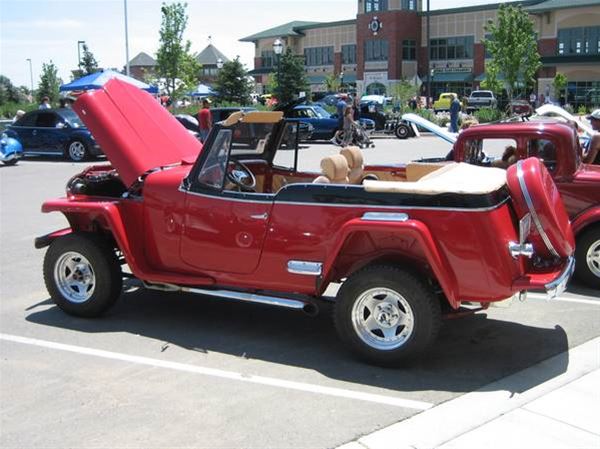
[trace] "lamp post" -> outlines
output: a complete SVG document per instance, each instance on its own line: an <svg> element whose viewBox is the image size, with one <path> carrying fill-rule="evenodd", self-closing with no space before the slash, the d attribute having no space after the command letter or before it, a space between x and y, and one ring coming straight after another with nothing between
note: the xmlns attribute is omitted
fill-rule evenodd
<svg viewBox="0 0 600 449"><path fill-rule="evenodd" d="M217 58L216 64L218 70L219 68L219 70L223 68L224 64L223 60L220 58L218 60Z"/></svg>
<svg viewBox="0 0 600 449"><path fill-rule="evenodd" d="M431 68L433 69L430 69L428 80L428 102L429 100L429 96L431 93L431 84L432 84L435 73L435 69ZM433 105L433 99L432 97L431 102Z"/></svg>
<svg viewBox="0 0 600 449"><path fill-rule="evenodd" d="M344 79L344 71L342 70L340 74L340 91L343 91Z"/></svg>
<svg viewBox="0 0 600 449"><path fill-rule="evenodd" d="M78 60L78 70L81 70L81 54L80 49L82 44L85 44L85 41L79 40L77 42Z"/></svg>
<svg viewBox="0 0 600 449"><path fill-rule="evenodd" d="M430 41L430 0L427 0L426 27L426 38L427 42L426 43L427 55L426 59L427 63L426 67L429 69L431 56ZM427 99L426 103L429 105L431 94L431 75L427 82ZM433 74L433 69L432 72Z"/></svg>
<svg viewBox="0 0 600 449"><path fill-rule="evenodd" d="M32 62L30 58L28 58L25 60L29 62L30 74L31 92L30 90L31 101L33 104L33 77L32 66Z"/></svg>
<svg viewBox="0 0 600 449"><path fill-rule="evenodd" d="M283 51L283 42L279 38L274 41L273 46L273 50L275 54L277 57L277 88L281 93L280 82L280 63L281 55Z"/></svg>
<svg viewBox="0 0 600 449"><path fill-rule="evenodd" d="M125 35L125 40L126 62L126 75L130 77L130 65L129 56L128 35L128 29L127 8L127 0L124 0L124 13Z"/></svg>

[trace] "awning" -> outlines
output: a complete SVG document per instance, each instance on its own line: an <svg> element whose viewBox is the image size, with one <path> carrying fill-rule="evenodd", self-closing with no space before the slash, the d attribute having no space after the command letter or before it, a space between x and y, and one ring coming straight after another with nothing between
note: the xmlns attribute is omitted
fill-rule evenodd
<svg viewBox="0 0 600 449"><path fill-rule="evenodd" d="M343 79L344 83L352 83L356 82L356 74L354 73L350 73L348 74L344 74L344 75Z"/></svg>
<svg viewBox="0 0 600 449"><path fill-rule="evenodd" d="M469 82L473 81L473 74L470 72L444 72L440 73L435 73L430 81L434 82ZM428 82L428 75L423 77L423 82Z"/></svg>

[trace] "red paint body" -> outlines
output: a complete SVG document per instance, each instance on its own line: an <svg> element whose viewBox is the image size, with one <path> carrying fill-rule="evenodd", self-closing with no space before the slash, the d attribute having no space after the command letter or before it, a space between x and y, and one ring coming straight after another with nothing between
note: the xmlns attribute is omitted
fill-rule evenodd
<svg viewBox="0 0 600 449"><path fill-rule="evenodd" d="M164 122L181 141L173 142L161 152L159 143L166 146L169 139L161 132L150 133L152 142L147 143L143 119L154 112L154 100L112 80L104 90L82 96L75 107L88 112L83 117L119 173L127 172L126 188L143 174L142 187L124 196L104 197L68 193L68 197L43 203L42 212L60 211L66 215L73 230L101 233L113 238L135 276L147 282L286 293L296 293L317 297L323 293L330 282L342 280L366 265L381 262L399 264L438 284L450 305L457 309L462 301L490 302L505 299L521 290L543 286L557 277L563 267L563 263L541 270L532 268L531 262L523 257L512 257L507 248L510 241L518 241L518 220L511 199L487 208L461 208L378 206L362 204L300 203L281 200L281 190L262 201L196 193L186 188L183 182L192 169L185 155L201 152L196 142L191 146L169 119ZM318 174L286 172L263 161L244 161L249 169L264 182L263 192L272 192L274 175L290 174L299 178L312 178ZM322 276L289 273L287 266L290 259L322 263ZM362 218L365 212L407 213L407 221L367 221ZM110 166L88 168L87 174L97 176L112 170ZM555 231L568 237L572 231L565 219ZM405 170L392 167L380 168L402 179ZM119 130L104 128L106 121L118 121ZM110 119L99 106L116 109ZM153 122L146 126L159 126L163 123ZM147 173L151 164L157 169ZM144 153L146 143L151 150Z"/></svg>

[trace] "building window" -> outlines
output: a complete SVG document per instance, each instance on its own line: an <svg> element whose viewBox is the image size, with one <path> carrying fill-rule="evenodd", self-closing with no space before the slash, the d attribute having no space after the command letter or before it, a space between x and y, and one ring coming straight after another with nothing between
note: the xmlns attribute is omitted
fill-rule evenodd
<svg viewBox="0 0 600 449"><path fill-rule="evenodd" d="M342 45L342 63L345 64L356 64L356 46L357 45L354 44L350 45Z"/></svg>
<svg viewBox="0 0 600 449"><path fill-rule="evenodd" d="M275 56L274 51L270 50L263 50L261 54L262 63L262 67L269 68L274 67L276 60Z"/></svg>
<svg viewBox="0 0 600 449"><path fill-rule="evenodd" d="M558 55L564 55L593 54L600 54L600 26L596 26L594 27L585 27L562 29L558 30Z"/></svg>
<svg viewBox="0 0 600 449"><path fill-rule="evenodd" d="M388 40L370 40L365 42L365 61L388 61Z"/></svg>
<svg viewBox="0 0 600 449"><path fill-rule="evenodd" d="M417 9L417 0L402 0L402 9L405 10L409 10L416 11Z"/></svg>
<svg viewBox="0 0 600 449"><path fill-rule="evenodd" d="M402 45L402 56L403 60L416 60L416 41L414 40L403 40Z"/></svg>
<svg viewBox="0 0 600 449"><path fill-rule="evenodd" d="M329 47L320 47L306 48L304 49L305 65L308 66L316 66L333 65L334 61L334 50L333 45Z"/></svg>
<svg viewBox="0 0 600 449"><path fill-rule="evenodd" d="M365 0L365 13L368 13L382 11L387 11L388 7L388 0Z"/></svg>
<svg viewBox="0 0 600 449"><path fill-rule="evenodd" d="M600 105L600 81L577 81L575 82L568 82L567 89L567 101L574 106L586 105L585 106L591 109Z"/></svg>
<svg viewBox="0 0 600 449"><path fill-rule="evenodd" d="M431 60L441 60L464 59L472 59L474 52L474 36L464 36L460 37L435 39L430 39L430 56Z"/></svg>

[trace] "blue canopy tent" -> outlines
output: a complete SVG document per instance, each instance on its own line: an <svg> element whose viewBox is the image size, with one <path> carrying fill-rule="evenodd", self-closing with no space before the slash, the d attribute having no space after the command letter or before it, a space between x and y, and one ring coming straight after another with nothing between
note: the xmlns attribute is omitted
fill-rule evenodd
<svg viewBox="0 0 600 449"><path fill-rule="evenodd" d="M70 83L59 86L60 91L77 91L99 89L112 78L117 78L153 94L158 93L158 88L155 86L151 86L136 79L127 76L112 70L106 70L101 72L97 72L78 79Z"/></svg>
<svg viewBox="0 0 600 449"><path fill-rule="evenodd" d="M193 97L205 97L210 96L217 95L217 92L213 90L210 86L203 84L199 84L193 91L188 94L192 96Z"/></svg>

